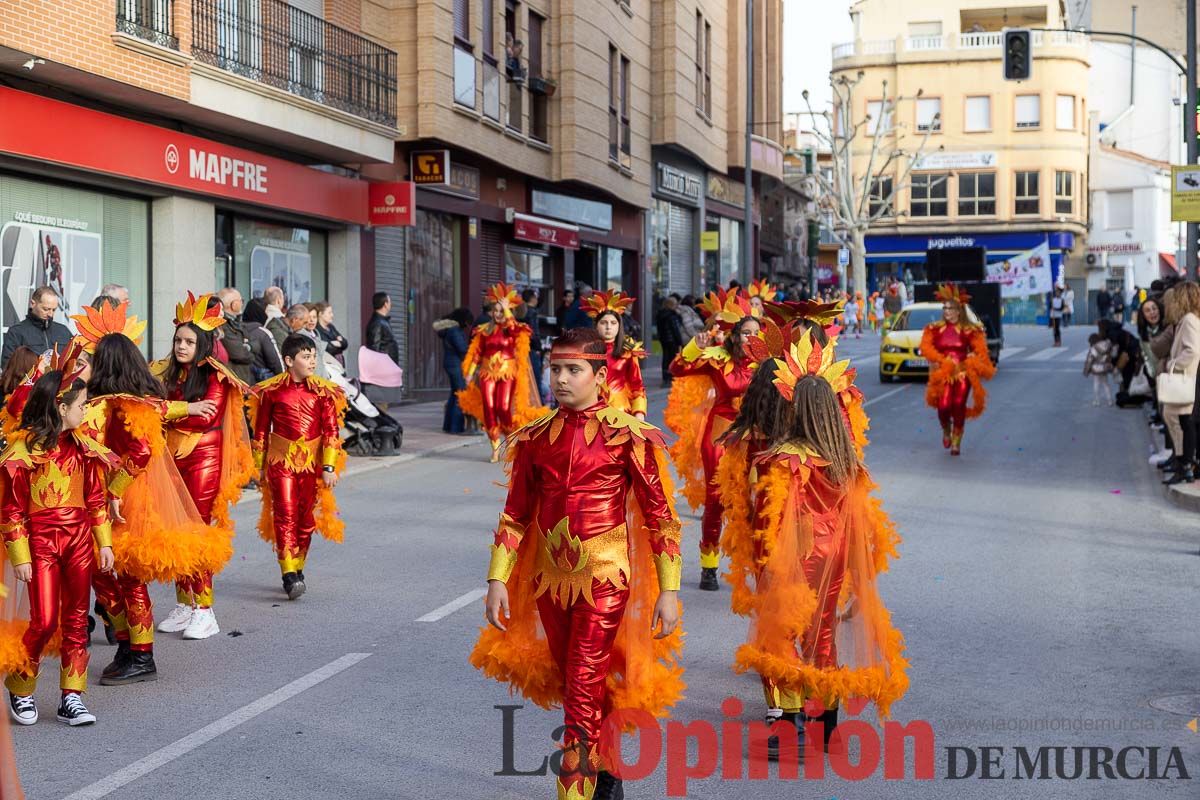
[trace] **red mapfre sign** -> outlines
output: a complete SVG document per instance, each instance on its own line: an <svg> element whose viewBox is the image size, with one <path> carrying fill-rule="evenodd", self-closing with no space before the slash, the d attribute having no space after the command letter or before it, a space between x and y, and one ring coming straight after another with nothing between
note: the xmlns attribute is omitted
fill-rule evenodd
<svg viewBox="0 0 1200 800"><path fill-rule="evenodd" d="M579 229L569 226L560 225L534 218L519 215L514 218L513 236L517 239L530 242L547 244L573 250L580 248Z"/></svg>
<svg viewBox="0 0 1200 800"><path fill-rule="evenodd" d="M401 226L411 226L415 224L416 197L416 184L407 182L377 183L370 183L368 193L369 201L368 220L370 225L376 227Z"/></svg>
<svg viewBox="0 0 1200 800"><path fill-rule="evenodd" d="M110 175L199 194L231 199L340 222L362 225L368 222L367 182L319 171L310 167L114 115L0 86L0 153Z"/></svg>

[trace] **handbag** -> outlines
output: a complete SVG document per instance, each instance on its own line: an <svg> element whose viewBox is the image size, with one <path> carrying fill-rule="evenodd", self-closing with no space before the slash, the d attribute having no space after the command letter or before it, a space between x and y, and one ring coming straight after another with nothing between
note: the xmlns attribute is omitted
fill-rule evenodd
<svg viewBox="0 0 1200 800"><path fill-rule="evenodd" d="M1132 396L1147 396L1151 395L1151 387L1150 382L1145 372L1138 372L1132 380L1127 393Z"/></svg>
<svg viewBox="0 0 1200 800"><path fill-rule="evenodd" d="M1158 399L1161 404L1176 405L1192 405L1195 400L1195 377L1181 372L1170 371L1158 374L1156 382Z"/></svg>

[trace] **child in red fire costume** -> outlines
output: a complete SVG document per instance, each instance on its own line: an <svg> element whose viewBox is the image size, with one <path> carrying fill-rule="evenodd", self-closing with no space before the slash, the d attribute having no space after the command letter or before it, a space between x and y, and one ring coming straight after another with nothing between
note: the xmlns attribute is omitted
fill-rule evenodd
<svg viewBox="0 0 1200 800"><path fill-rule="evenodd" d="M93 576L93 586L117 641L116 657L102 672L101 685L121 685L156 679L158 671L153 657L154 617L147 582L185 579L199 572L219 569L233 554L229 540L211 536L167 450L163 424L167 409L164 387L151 373L137 344L146 325L126 316L127 302L116 306L84 307L85 314L73 317L91 363L84 431L114 452L121 463L108 477L116 570L112 573L97 571Z"/></svg>
<svg viewBox="0 0 1200 800"><path fill-rule="evenodd" d="M463 412L476 418L483 427L492 445L492 462L498 461L503 438L519 427L537 418L547 411L541 404L530 358L531 328L515 320L513 310L524 302L515 288L500 282L489 289L486 299L490 321L475 329L462 366L463 374L469 385L457 394Z"/></svg>
<svg viewBox="0 0 1200 800"><path fill-rule="evenodd" d="M608 352L606 385L609 405L623 412L631 414L644 421L647 409L646 393L641 371L640 360L646 356L642 343L624 335L623 315L633 304L636 299L619 291L612 293L596 291L583 301L585 311L595 322L596 329L605 343Z"/></svg>
<svg viewBox="0 0 1200 800"><path fill-rule="evenodd" d="M682 668L677 663L681 642L677 593L681 576L680 525L674 511L661 434L648 424L606 405L599 397L606 370L606 347L594 329L575 329L556 339L551 352L551 386L561 407L512 436L510 489L493 544L485 616L493 628L483 629L470 660L491 678L506 682L542 708L563 705L566 728L557 797L575 800L621 796L620 779L607 770L609 747L620 743L600 738L606 718L614 710L638 709L661 717L683 695Z"/></svg>
<svg viewBox="0 0 1200 800"><path fill-rule="evenodd" d="M345 460L339 433L347 403L342 390L334 384L315 375L317 352L312 339L294 334L286 338L281 349L286 372L257 385L248 401L254 429L252 446L263 492L263 508L259 526L260 535L275 546L284 590L290 601L299 598L306 590L304 569L313 534L318 531L326 538L340 543L344 536L344 524L338 518L333 492Z"/></svg>
<svg viewBox="0 0 1200 800"><path fill-rule="evenodd" d="M87 619L93 569L98 569L109 572L113 565L112 538L104 471L117 465L112 453L79 430L85 413L86 388L77 368L66 373L56 369L38 377L23 412L21 426L0 459L8 479L0 509L0 521L14 577L29 586L30 621L20 641L24 663L9 673L5 683L9 691L10 716L22 726L37 723L38 715L33 698L41 656L57 628L62 633L60 684L62 695L57 717L70 726L93 724L96 718L84 706L79 695L86 690L89 653ZM12 642L0 642L0 653L11 654ZM59 363L75 363L74 354L64 353Z"/></svg>
<svg viewBox="0 0 1200 800"><path fill-rule="evenodd" d="M717 576L722 516L719 494L714 479L723 450L719 440L736 417L742 397L752 378L755 364L745 348L746 341L759 335L761 326L748 301L740 293L718 290L705 302L712 312L707 323L711 326L688 343L670 366L673 380L664 417L666 424L680 439L669 449L676 469L684 481L684 495L693 510L703 506L702 526L700 543L701 589L715 592L719 587Z"/></svg>
<svg viewBox="0 0 1200 800"><path fill-rule="evenodd" d="M876 578L894 555L898 536L870 494L874 487L860 459L847 411L854 375L848 361L834 362L833 345L822 345L815 330L804 330L796 340L791 329L785 329L782 356L762 361L754 388L729 434L731 440L719 476L727 517L724 545L731 559L732 610L752 619L749 638L736 654L735 671L756 670L762 678L770 722L791 723L791 735L802 738L806 717L820 717L828 745L841 701L854 697L875 701L883 717L908 686L902 640L877 593ZM768 746L768 757L779 757L783 729L776 727ZM760 391L769 372L779 396L773 402Z"/></svg>
<svg viewBox="0 0 1200 800"><path fill-rule="evenodd" d="M246 385L213 356L214 330L226 322L219 304L209 306L210 295L195 296L189 291L187 300L177 306L172 356L156 363L150 369L166 385L168 404L167 446L203 521L212 526L211 536L232 540L233 528L228 511L254 473L243 403ZM205 639L220 632L213 610L213 572L206 570L176 583L177 605L157 629L163 632L183 632L184 639Z"/></svg>
<svg viewBox="0 0 1200 800"><path fill-rule="evenodd" d="M931 363L926 395L926 403L937 410L943 433L943 445L954 456L959 455L966 420L980 416L986 405L986 394L981 381L991 379L996 370L990 359L984 328L968 321L966 309L970 296L953 284L943 284L935 295L943 304L944 320L926 325L920 345L921 355ZM967 404L972 392L975 400Z"/></svg>

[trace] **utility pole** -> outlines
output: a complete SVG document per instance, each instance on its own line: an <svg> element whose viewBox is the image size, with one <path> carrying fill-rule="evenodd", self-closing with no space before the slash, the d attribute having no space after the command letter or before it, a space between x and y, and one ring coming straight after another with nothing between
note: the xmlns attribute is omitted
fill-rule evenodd
<svg viewBox="0 0 1200 800"><path fill-rule="evenodd" d="M754 0L746 0L746 112L744 190L743 260L741 282L745 284L754 278L754 232L753 199L752 141L755 117L754 44Z"/></svg>
<svg viewBox="0 0 1200 800"><path fill-rule="evenodd" d="M1187 0L1186 34L1187 38L1187 105L1185 111L1188 166L1196 165L1198 156L1198 148L1196 122L1198 98L1197 87L1197 0ZM1197 280L1198 255L1197 250L1200 227L1197 223L1189 222L1186 226L1186 265L1188 279Z"/></svg>
<svg viewBox="0 0 1200 800"><path fill-rule="evenodd" d="M1130 74L1130 94L1129 105L1134 107L1135 101L1137 42L1136 38L1131 38L1130 47L1130 57L1131 61ZM1137 6L1133 5L1131 9L1131 36L1136 37L1137 31Z"/></svg>

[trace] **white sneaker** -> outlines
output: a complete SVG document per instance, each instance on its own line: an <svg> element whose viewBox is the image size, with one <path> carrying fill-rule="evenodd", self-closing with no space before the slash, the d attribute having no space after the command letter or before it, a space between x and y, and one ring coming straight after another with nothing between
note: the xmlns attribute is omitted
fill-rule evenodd
<svg viewBox="0 0 1200 800"><path fill-rule="evenodd" d="M220 630L211 608L196 608L192 614L190 623L183 632L183 639L194 640L202 640L217 634Z"/></svg>
<svg viewBox="0 0 1200 800"><path fill-rule="evenodd" d="M25 726L34 725L38 720L38 713L33 696L26 696L16 695L10 692L9 699L10 717L18 724Z"/></svg>
<svg viewBox="0 0 1200 800"><path fill-rule="evenodd" d="M1173 452L1169 449L1164 449L1150 456L1149 461L1151 465L1156 466L1167 461L1173 456Z"/></svg>
<svg viewBox="0 0 1200 800"><path fill-rule="evenodd" d="M178 603L170 613L167 618L160 623L157 629L161 632L177 632L185 630L188 627L193 615L193 606Z"/></svg>

